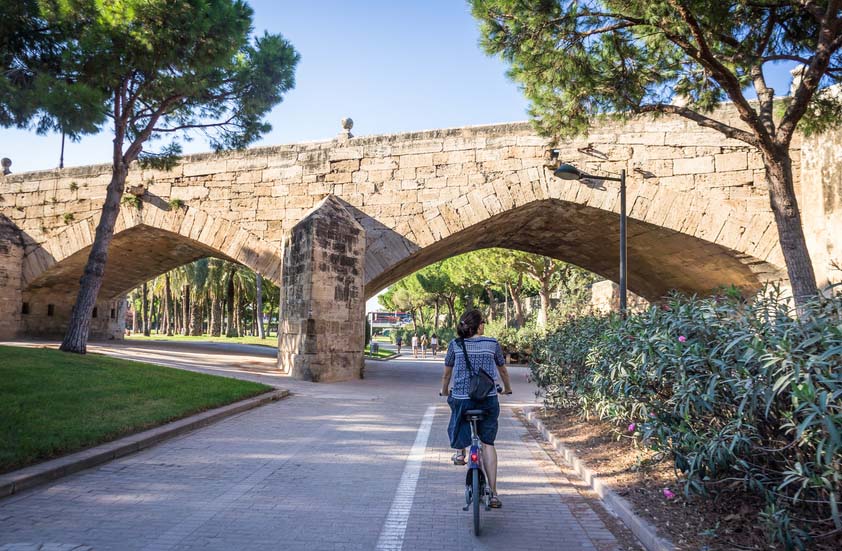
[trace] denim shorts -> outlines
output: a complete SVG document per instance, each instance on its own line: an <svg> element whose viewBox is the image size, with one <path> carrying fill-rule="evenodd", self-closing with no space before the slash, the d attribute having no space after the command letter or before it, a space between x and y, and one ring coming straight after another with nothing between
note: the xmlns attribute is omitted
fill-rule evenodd
<svg viewBox="0 0 842 551"><path fill-rule="evenodd" d="M448 396L448 403L451 409L451 416L448 428L448 432L452 449L460 449L468 447L471 443L470 423L463 419L463 412L472 409L479 409L485 411L486 415L484 419L477 422L478 435L482 443L489 445L494 445L498 429L498 419L500 410L498 398L495 394L479 401L474 401L470 399L456 399Z"/></svg>

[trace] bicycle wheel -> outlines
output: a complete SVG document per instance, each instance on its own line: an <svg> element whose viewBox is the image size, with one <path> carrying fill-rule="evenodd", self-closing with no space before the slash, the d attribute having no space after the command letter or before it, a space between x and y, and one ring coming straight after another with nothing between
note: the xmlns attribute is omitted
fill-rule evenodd
<svg viewBox="0 0 842 551"><path fill-rule="evenodd" d="M473 521L474 534L477 538L480 534L480 502L482 498L481 494L479 469L472 469L472 499Z"/></svg>

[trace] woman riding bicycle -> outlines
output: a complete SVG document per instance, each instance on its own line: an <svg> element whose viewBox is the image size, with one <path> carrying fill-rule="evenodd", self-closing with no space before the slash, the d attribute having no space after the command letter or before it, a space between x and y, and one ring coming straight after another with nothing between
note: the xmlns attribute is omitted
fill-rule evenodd
<svg viewBox="0 0 842 551"><path fill-rule="evenodd" d="M449 342L445 359L445 368L442 380L442 395L448 395L448 388L452 381L452 391L448 398L448 403L451 408L451 417L448 428L451 447L457 450L452 459L455 464L465 464L465 449L471 442L470 424L463 419L463 412L472 409L480 409L485 411L485 418L478 422L477 429L480 439L483 444L483 460L492 494L489 506L495 508L503 506L496 492L497 468L497 456L494 444L498 428L499 405L496 388L492 388L484 399L477 401L469 399L469 387L472 374L465 361L465 352L468 356L474 374L480 368L496 380L502 380L504 394L511 394L511 383L500 344L493 338L482 336L484 331L484 321L479 310L470 310L461 317L457 329L458 339Z"/></svg>

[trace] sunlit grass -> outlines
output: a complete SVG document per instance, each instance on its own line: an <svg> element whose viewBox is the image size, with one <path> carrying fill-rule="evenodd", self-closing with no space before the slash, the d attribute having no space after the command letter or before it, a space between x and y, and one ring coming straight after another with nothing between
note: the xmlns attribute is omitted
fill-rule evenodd
<svg viewBox="0 0 842 551"><path fill-rule="evenodd" d="M188 342L215 342L258 345L277 348L278 344L278 339L277 335L269 336L262 340L257 336L227 337L222 336L218 337L208 336L210 335L193 336L177 335L169 336L162 334L153 334L148 337L141 334L133 334L126 337L127 340L145 341L165 341Z"/></svg>
<svg viewBox="0 0 842 551"><path fill-rule="evenodd" d="M269 391L271 387L256 383L169 368L93 354L81 355L64 353L56 350L0 346L0 472L5 472L102 443L196 413Z"/></svg>

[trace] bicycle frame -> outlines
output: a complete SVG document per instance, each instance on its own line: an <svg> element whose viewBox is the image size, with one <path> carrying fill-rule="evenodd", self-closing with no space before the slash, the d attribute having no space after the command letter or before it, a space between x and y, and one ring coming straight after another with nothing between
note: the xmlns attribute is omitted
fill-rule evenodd
<svg viewBox="0 0 842 551"><path fill-rule="evenodd" d="M468 467L466 475L466 482L470 480L472 475L471 471L479 469L482 475L481 482L482 495L478 497L480 498L488 511L489 507L490 493L488 489L488 479L484 464L482 460L482 444L478 436L475 419L470 421L471 431L471 444L468 457ZM466 506L462 509L466 511L469 509L473 499L477 499L477 496L471 496L471 500L466 499Z"/></svg>

